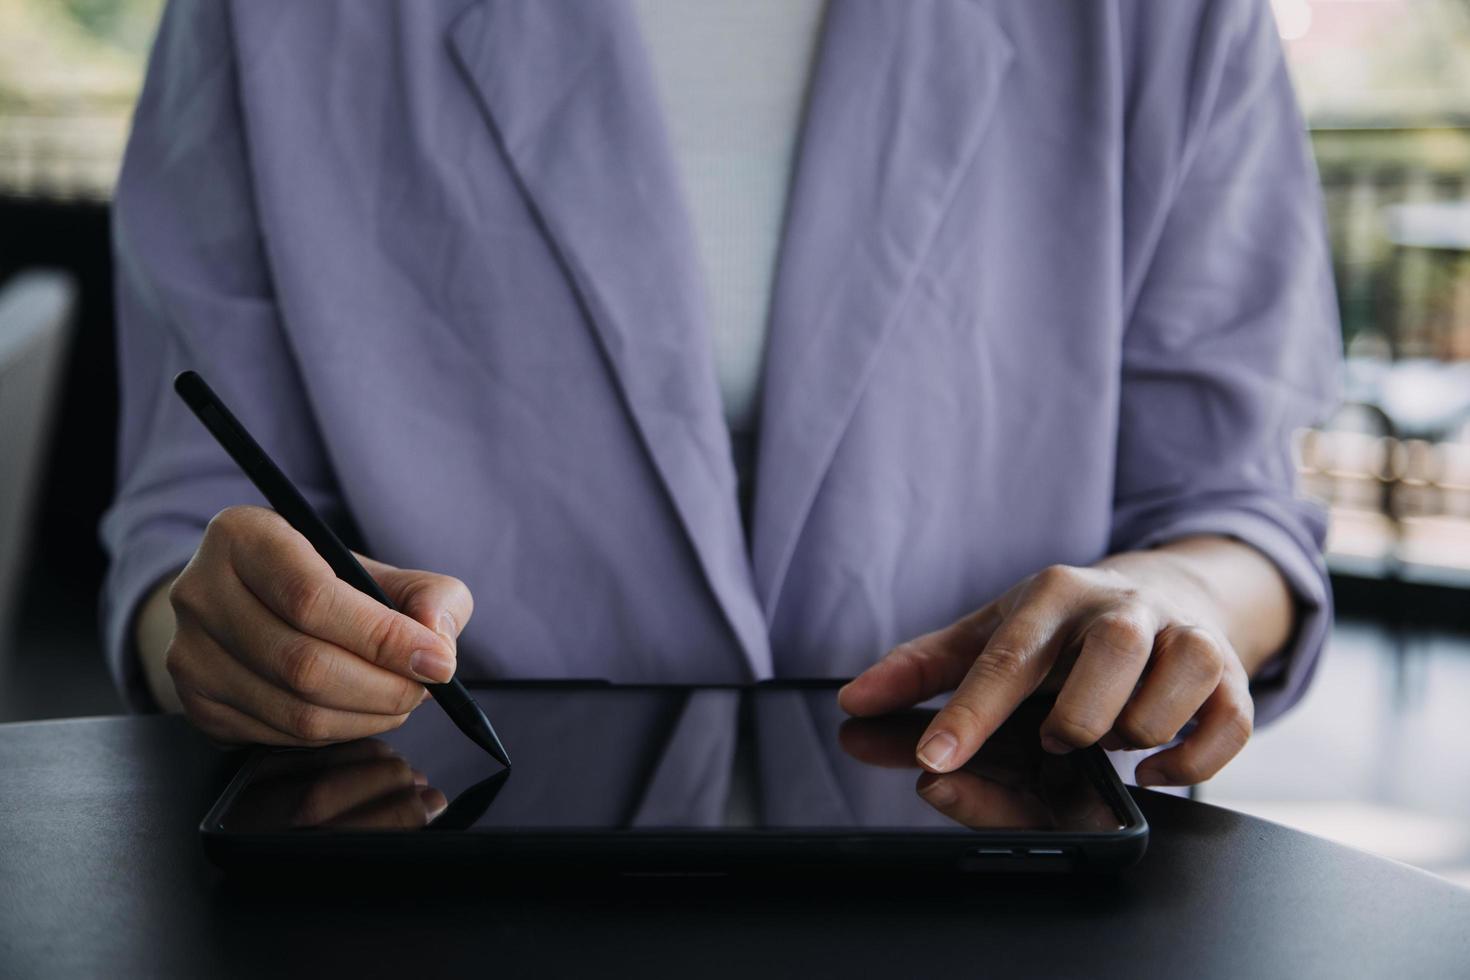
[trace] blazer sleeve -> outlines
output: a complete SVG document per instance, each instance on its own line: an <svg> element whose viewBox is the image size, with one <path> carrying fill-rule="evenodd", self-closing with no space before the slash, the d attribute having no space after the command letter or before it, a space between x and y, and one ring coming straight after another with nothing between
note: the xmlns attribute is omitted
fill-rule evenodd
<svg viewBox="0 0 1470 980"><path fill-rule="evenodd" d="M1293 433L1323 419L1335 405L1340 332L1317 175L1267 0L1220 0L1213 2L1153 6L1179 16L1192 7L1191 39L1149 37L1158 58L1134 78L1128 108L1125 182L1127 239L1124 291L1128 312L1122 349L1119 435L1111 550L1143 549L1200 532L1230 536L1256 548L1274 562L1296 597L1295 637L1253 682L1258 725L1280 714L1302 697L1323 647L1331 623L1331 595L1321 551L1326 525L1324 512L1297 495ZM1162 30L1157 21L1139 30Z"/></svg>
<svg viewBox="0 0 1470 980"><path fill-rule="evenodd" d="M282 328L257 221L226 4L215 0L171 0L161 22L115 195L112 216L120 401L117 490L99 530L110 561L101 602L105 649L111 671L128 705L138 711L153 707L138 664L133 636L135 609L156 584L186 565L212 516L229 505L265 502L171 390L174 374L189 367L204 375L315 506L331 516L341 508Z"/></svg>

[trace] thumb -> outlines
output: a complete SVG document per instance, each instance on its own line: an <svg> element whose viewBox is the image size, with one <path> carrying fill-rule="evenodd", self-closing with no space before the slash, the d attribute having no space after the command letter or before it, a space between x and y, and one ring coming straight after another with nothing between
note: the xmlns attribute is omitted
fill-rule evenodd
<svg viewBox="0 0 1470 980"><path fill-rule="evenodd" d="M451 650L456 650L458 637L473 613L473 598L467 586L456 577L415 569L402 569L358 555L363 565L402 613L433 630L444 638Z"/></svg>

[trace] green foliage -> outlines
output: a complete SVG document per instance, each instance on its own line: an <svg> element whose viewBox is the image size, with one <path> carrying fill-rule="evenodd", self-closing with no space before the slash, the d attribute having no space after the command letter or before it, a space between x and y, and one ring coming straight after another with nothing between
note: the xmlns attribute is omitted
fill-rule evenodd
<svg viewBox="0 0 1470 980"><path fill-rule="evenodd" d="M58 0L61 10L79 28L97 41L142 55L146 52L164 0Z"/></svg>

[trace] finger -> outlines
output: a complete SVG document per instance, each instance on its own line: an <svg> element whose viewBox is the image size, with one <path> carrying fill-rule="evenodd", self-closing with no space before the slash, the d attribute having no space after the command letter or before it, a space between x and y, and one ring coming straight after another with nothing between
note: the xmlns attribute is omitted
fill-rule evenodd
<svg viewBox="0 0 1470 980"><path fill-rule="evenodd" d="M222 599L200 624L209 635L255 673L304 700L322 707L386 715L406 714L423 701L424 685L375 665L348 650L300 630L283 621L240 582L224 582L217 590Z"/></svg>
<svg viewBox="0 0 1470 980"><path fill-rule="evenodd" d="M428 683L443 683L453 677L454 647L428 627L385 606L337 578L325 560L313 550L310 544L275 512L252 508L233 508L215 518L224 525L220 532L229 548L231 566L247 589L284 621L304 633L328 641L392 672Z"/></svg>
<svg viewBox="0 0 1470 980"><path fill-rule="evenodd" d="M416 786L414 771L402 758L387 758L338 767L312 775L293 813L293 825L307 827L321 826L367 802Z"/></svg>
<svg viewBox="0 0 1470 980"><path fill-rule="evenodd" d="M1170 743L1220 684L1225 662L1225 652L1211 634L1202 629L1190 627L1171 627L1160 634L1151 666L1142 685L1118 718L1117 732L1133 748L1149 748Z"/></svg>
<svg viewBox="0 0 1470 980"><path fill-rule="evenodd" d="M923 799L942 814L963 825L975 829L1037 829L1051 826L1049 809L1032 794L1002 786L969 772L961 771L943 775L926 773L919 777L916 789Z"/></svg>
<svg viewBox="0 0 1470 980"><path fill-rule="evenodd" d="M994 632L982 653L976 658L956 692L931 723L916 753L920 764L933 772L949 772L967 761L1045 677L1058 653L1059 633L1069 606L1059 595L1041 590L1017 606Z"/></svg>
<svg viewBox="0 0 1470 980"><path fill-rule="evenodd" d="M1117 606L1102 613L1089 624L1083 633L1081 650L1040 730L1041 745L1048 751L1059 754L1094 744L1107 734L1126 705L1150 659L1157 627L1156 617L1145 606Z"/></svg>
<svg viewBox="0 0 1470 980"><path fill-rule="evenodd" d="M364 829L418 829L425 826L447 807L447 801L441 791L429 786L415 786L398 792L388 797L377 799L338 817L326 825L337 828Z"/></svg>
<svg viewBox="0 0 1470 980"><path fill-rule="evenodd" d="M1198 726L1181 744L1150 757L1140 764L1134 777L1139 786L1169 785L1187 786L1201 783L1212 777L1242 749L1251 735L1253 720L1253 706L1243 668L1238 671L1227 670L1225 678L1205 702L1198 715Z"/></svg>
<svg viewBox="0 0 1470 980"><path fill-rule="evenodd" d="M433 630L445 639L452 647L472 615L474 606L472 594L463 581L454 577L418 570L402 569L359 555L359 560L394 602L401 612Z"/></svg>
<svg viewBox="0 0 1470 980"><path fill-rule="evenodd" d="M945 628L901 644L838 691L839 706L854 716L871 716L914 705L956 687L1002 619L996 603L991 604Z"/></svg>
<svg viewBox="0 0 1470 980"><path fill-rule="evenodd" d="M227 746L238 745L259 745L281 747L299 747L303 744L300 740L292 738L222 702L218 702L197 691L180 689L180 699L186 717L193 726L213 741Z"/></svg>
<svg viewBox="0 0 1470 980"><path fill-rule="evenodd" d="M264 744L288 744L315 745L367 737L397 728L408 716L352 712L315 705L275 686L252 672L228 653L206 634L192 629L188 638L191 654L171 667L176 683L203 696L211 702L226 705L251 718L261 722L286 738L262 740Z"/></svg>

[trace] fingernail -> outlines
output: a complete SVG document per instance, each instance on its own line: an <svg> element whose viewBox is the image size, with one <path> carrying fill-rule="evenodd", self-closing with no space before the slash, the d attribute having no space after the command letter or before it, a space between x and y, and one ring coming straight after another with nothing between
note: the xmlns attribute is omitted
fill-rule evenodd
<svg viewBox="0 0 1470 980"><path fill-rule="evenodd" d="M427 786L427 778L424 773L417 770L412 770L412 780L415 785L421 787Z"/></svg>
<svg viewBox="0 0 1470 980"><path fill-rule="evenodd" d="M932 736L921 745L918 751L918 758L926 766L937 771L946 771L950 760L958 747L957 738L947 731L941 731Z"/></svg>
<svg viewBox="0 0 1470 980"><path fill-rule="evenodd" d="M1073 750L1071 746L1051 736L1041 736L1041 746L1048 753L1061 755L1066 754Z"/></svg>
<svg viewBox="0 0 1470 980"><path fill-rule="evenodd" d="M418 650L411 655L409 663L410 670L418 680L428 683L445 683L452 679L454 672L454 660L443 652L428 650Z"/></svg>
<svg viewBox="0 0 1470 980"><path fill-rule="evenodd" d="M919 792L928 802L937 807L941 808L951 805L957 798L957 792L947 779L937 779L920 788Z"/></svg>
<svg viewBox="0 0 1470 980"><path fill-rule="evenodd" d="M456 641L458 633L458 625L451 613L445 612L439 616L437 632L447 640L453 650L456 646Z"/></svg>
<svg viewBox="0 0 1470 980"><path fill-rule="evenodd" d="M434 787L426 786L419 790L419 797L426 811L426 817L430 821L438 817L447 807L447 800L443 793Z"/></svg>
<svg viewBox="0 0 1470 980"><path fill-rule="evenodd" d="M1146 788L1166 784L1166 779L1162 774L1155 770L1143 770L1141 769L1135 772L1135 781L1138 786Z"/></svg>

